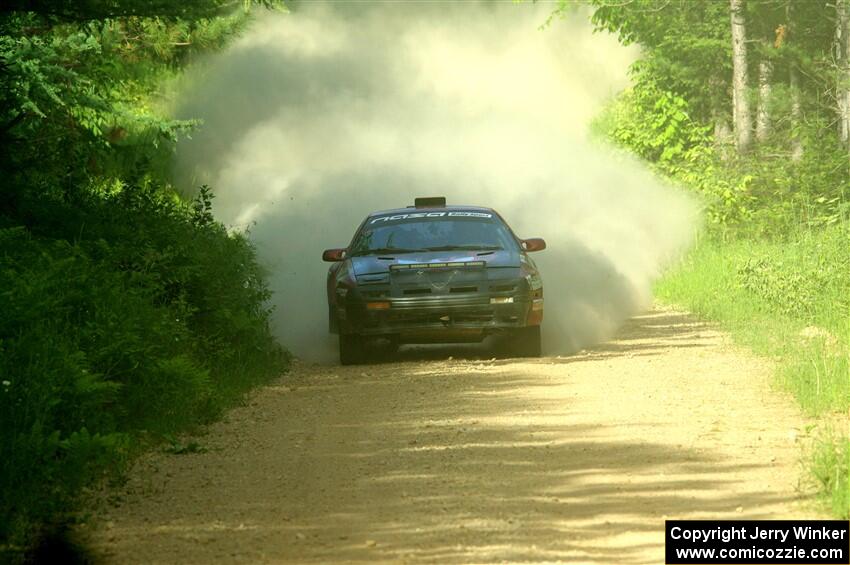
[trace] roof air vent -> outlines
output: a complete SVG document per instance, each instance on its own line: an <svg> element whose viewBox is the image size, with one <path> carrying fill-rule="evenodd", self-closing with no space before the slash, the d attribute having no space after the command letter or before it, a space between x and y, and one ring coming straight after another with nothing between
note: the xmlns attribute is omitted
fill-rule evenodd
<svg viewBox="0 0 850 565"><path fill-rule="evenodd" d="M419 198L415 198L414 204L416 208L438 208L446 206L446 197L421 197Z"/></svg>

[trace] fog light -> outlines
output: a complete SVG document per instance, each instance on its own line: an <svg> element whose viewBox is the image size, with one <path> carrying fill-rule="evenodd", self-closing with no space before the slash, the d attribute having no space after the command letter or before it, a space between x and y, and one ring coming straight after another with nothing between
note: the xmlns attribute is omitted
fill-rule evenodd
<svg viewBox="0 0 850 565"><path fill-rule="evenodd" d="M390 302L386 301L382 301L378 302L367 302L365 307L369 310L383 310L390 309Z"/></svg>
<svg viewBox="0 0 850 565"><path fill-rule="evenodd" d="M490 300L490 304L500 304L513 303L515 298L511 297L491 297Z"/></svg>

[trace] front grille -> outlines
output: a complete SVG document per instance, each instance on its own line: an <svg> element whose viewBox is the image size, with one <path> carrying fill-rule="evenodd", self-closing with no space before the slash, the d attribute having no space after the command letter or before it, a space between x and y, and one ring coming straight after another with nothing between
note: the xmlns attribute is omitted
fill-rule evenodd
<svg viewBox="0 0 850 565"><path fill-rule="evenodd" d="M478 286L466 286L464 287L454 287L450 289L450 293L459 293L478 292Z"/></svg>
<svg viewBox="0 0 850 565"><path fill-rule="evenodd" d="M417 289L408 289L403 291L403 295L422 295L431 293L431 288L419 288Z"/></svg>
<svg viewBox="0 0 850 565"><path fill-rule="evenodd" d="M462 293L458 295L434 295L414 296L402 298L397 298L392 300L392 310L404 310L408 309L425 310L444 312L451 308L466 307L489 306L489 298L476 294L468 294Z"/></svg>
<svg viewBox="0 0 850 565"><path fill-rule="evenodd" d="M481 314L463 314L453 315L451 318L452 321L458 323L485 323L492 322L495 316L491 313L483 313Z"/></svg>

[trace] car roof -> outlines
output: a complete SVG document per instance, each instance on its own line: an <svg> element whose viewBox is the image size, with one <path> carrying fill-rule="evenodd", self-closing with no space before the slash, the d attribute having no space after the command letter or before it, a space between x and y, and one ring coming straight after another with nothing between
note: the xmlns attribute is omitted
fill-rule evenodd
<svg viewBox="0 0 850 565"><path fill-rule="evenodd" d="M495 210L486 207L478 206L450 205L452 206L426 207L421 207L417 208L412 206L401 208L383 210L371 212L368 216L369 217L397 214L407 214L425 211L445 211L449 212L454 211L467 211L490 212L495 213Z"/></svg>

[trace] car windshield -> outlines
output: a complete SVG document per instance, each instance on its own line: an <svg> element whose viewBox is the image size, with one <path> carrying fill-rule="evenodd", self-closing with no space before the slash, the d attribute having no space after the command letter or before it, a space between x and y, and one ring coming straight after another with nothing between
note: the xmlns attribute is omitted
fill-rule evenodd
<svg viewBox="0 0 850 565"><path fill-rule="evenodd" d="M473 213L479 216L449 216L450 212L436 212L432 213L415 213L371 218L358 234L351 248L351 256L384 253L406 253L426 251L444 251L457 250L486 251L504 249L516 249L518 244L506 226L493 214L483 213Z"/></svg>

